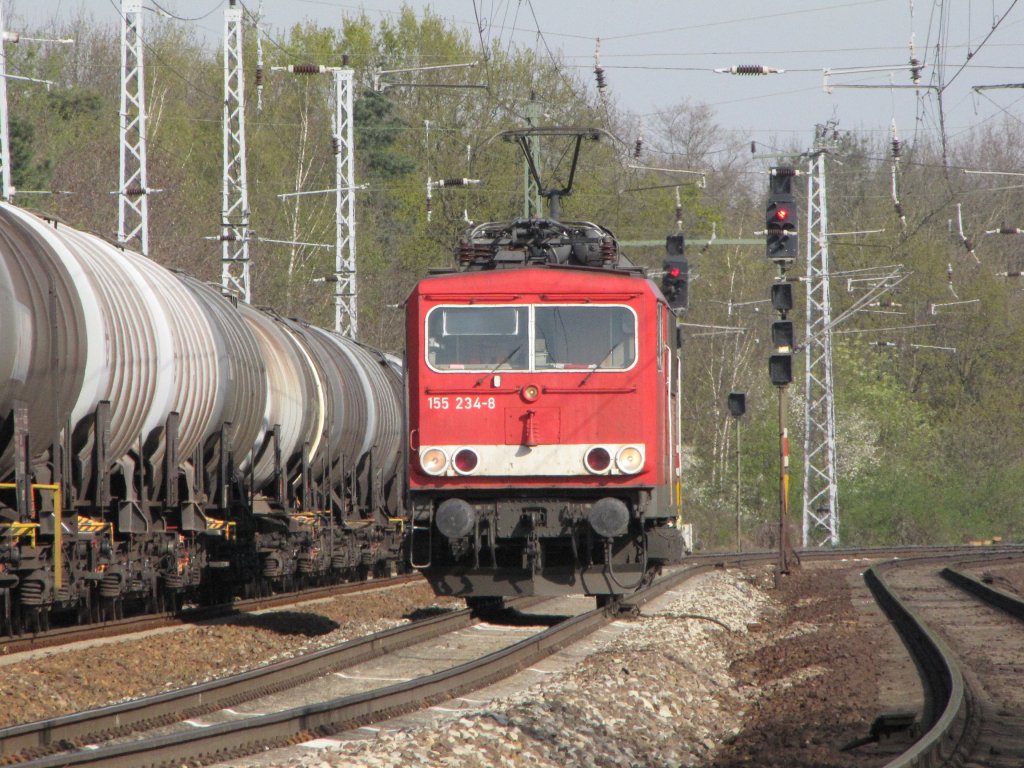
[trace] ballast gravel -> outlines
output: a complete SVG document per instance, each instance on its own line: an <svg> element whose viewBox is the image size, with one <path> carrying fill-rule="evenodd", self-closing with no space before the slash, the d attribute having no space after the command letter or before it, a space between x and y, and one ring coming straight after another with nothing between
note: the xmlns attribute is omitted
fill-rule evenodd
<svg viewBox="0 0 1024 768"><path fill-rule="evenodd" d="M417 615L465 607L462 601L435 597L427 584L416 583L299 604L290 609L243 615L221 622L159 630L129 639L96 641L70 649L50 649L0 658L0 727L47 718L175 689L242 672L406 623Z"/></svg>
<svg viewBox="0 0 1024 768"><path fill-rule="evenodd" d="M860 581L855 569L803 568L776 585L770 569L708 572L672 598L666 597L615 633L595 642L593 651L562 672L545 675L543 683L418 727L379 730L374 738L358 741L318 740L318 744L291 750L276 763L272 752L261 756L259 765L301 768L409 766L575 768L796 766L877 766L889 761L898 745L890 744L888 757L870 747L842 753L839 746L867 733L879 705L879 636L865 632L851 601L851 585ZM33 720L201 682L356 637L424 615L461 607L461 601L438 599L422 584L306 604L289 610L244 617L234 623L155 632L145 637L0 659L0 725Z"/></svg>
<svg viewBox="0 0 1024 768"><path fill-rule="evenodd" d="M738 572L714 572L704 575L680 597L652 614L633 619L630 627L568 671L548 678L543 683L476 709L466 710L434 727L394 731L381 730L375 739L346 742L279 765L305 768L429 766L473 767L484 766L529 766L533 768L667 766L710 765L719 745L740 733L747 704L753 693L732 677L726 636L746 636L779 612L766 588L765 575L746 576Z"/></svg>

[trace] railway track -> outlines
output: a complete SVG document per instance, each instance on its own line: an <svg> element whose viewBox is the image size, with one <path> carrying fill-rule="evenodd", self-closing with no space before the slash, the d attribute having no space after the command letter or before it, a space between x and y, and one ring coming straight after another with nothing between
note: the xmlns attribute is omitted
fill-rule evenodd
<svg viewBox="0 0 1024 768"><path fill-rule="evenodd" d="M0 730L0 763L22 762L32 765L143 765L231 759L245 754L362 725L437 702L482 686L490 679L500 678L548 654L603 625L609 616L593 610L559 626L531 636L510 648L502 648L483 655L496 664L507 663L506 671L479 671L475 661L459 665L452 664L403 682L370 691L337 693L331 701L295 706L296 701L316 701L315 690L290 696L291 706L265 706L255 698L296 690L305 681L331 679L335 692L337 676L329 673L378 657L377 666L386 665L379 654L425 642L423 656L437 656L447 617L432 620L430 628L417 621L419 639L400 628L231 678L130 703ZM722 564L735 565L771 561L773 552L740 556L732 554L694 558L701 572ZM474 619L462 611L450 628L467 627ZM866 553L852 551L832 553L831 558L843 558ZM189 733L173 733L176 724L190 718L194 724L176 728ZM639 595L621 606L628 610L646 595ZM871 552L872 557L894 556L894 550ZM958 555L964 559L965 549L945 553ZM319 682L309 688L328 688ZM812 553L815 560L826 553ZM230 711L233 706L248 712ZM920 551L900 552L920 555ZM288 701L287 693L279 701Z"/></svg>
<svg viewBox="0 0 1024 768"><path fill-rule="evenodd" d="M469 611L459 611L372 635L337 647L208 684L112 707L0 730L3 761L35 767L81 765L130 766L179 764L185 761L208 762L229 759L366 724L457 696L508 676L606 625L623 612L637 612L641 605L695 575L715 567L714 562L678 569L644 590L612 606L588 610L511 644L500 633L476 632L489 638L491 650L473 651L464 662L454 660L460 654L451 650L447 661L434 659L434 670L410 680L377 687L308 704L268 712L274 694L304 685L302 696L313 696L313 690L329 690L338 684L323 677L374 658L380 668L383 655L424 643L422 657L438 647L438 639L478 622ZM231 711L223 722L204 722L200 728L182 722L238 705L247 700L249 709L265 713ZM449 640L447 648L459 645Z"/></svg>
<svg viewBox="0 0 1024 768"><path fill-rule="evenodd" d="M955 567L949 567L949 557L874 566L864 576L875 597L897 628L920 669L926 700L919 726L922 736L902 755L888 764L888 768L911 766L1018 766L1024 763L1024 741L1019 724L1024 721L1024 691L1021 661L1024 657L1024 604L1020 597L965 573L964 568L978 561L963 560Z"/></svg>
<svg viewBox="0 0 1024 768"><path fill-rule="evenodd" d="M58 627L37 634L16 636L0 636L0 653L11 654L112 637L211 620L227 616L255 612L315 600L419 581L422 577L414 573L385 578L331 585L294 592L284 592L262 597L241 600L226 604L188 608L179 613L169 612L136 616L96 623Z"/></svg>

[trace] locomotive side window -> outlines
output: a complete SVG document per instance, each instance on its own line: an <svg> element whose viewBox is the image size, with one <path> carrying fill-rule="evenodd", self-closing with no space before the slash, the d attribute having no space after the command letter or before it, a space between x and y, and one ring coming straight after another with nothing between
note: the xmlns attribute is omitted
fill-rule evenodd
<svg viewBox="0 0 1024 768"><path fill-rule="evenodd" d="M584 305L580 306L535 306L535 344L534 361L536 370L586 368L620 370L632 367L636 357L636 317L627 307Z"/></svg>
<svg viewBox="0 0 1024 768"><path fill-rule="evenodd" d="M460 307L434 307L427 316L427 359L431 367L440 370L528 370L529 339L528 307L522 306Z"/></svg>

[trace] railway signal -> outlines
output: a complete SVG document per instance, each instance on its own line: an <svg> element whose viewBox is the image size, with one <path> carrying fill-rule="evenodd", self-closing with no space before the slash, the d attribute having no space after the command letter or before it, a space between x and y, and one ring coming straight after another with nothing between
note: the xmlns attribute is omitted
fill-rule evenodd
<svg viewBox="0 0 1024 768"><path fill-rule="evenodd" d="M775 283L771 286L771 299L772 308L783 316L793 308L793 297L792 284L787 282L781 282Z"/></svg>
<svg viewBox="0 0 1024 768"><path fill-rule="evenodd" d="M771 169L769 179L769 192L766 210L766 256L779 268L779 274L770 291L770 301L779 318L772 324L773 350L769 357L769 377L778 394L779 448L779 550L778 574L789 574L791 565L799 563L789 541L788 523L789 511L789 440L787 418L787 390L793 379L793 354L795 343L793 322L786 317L793 307L792 284L786 279L786 273L796 260L798 247L796 202L792 190L792 179L800 172L790 167L776 167Z"/></svg>
<svg viewBox="0 0 1024 768"><path fill-rule="evenodd" d="M769 194L766 210L766 256L781 266L787 266L796 260L798 251L797 216L796 205L791 186L792 179L796 174L796 170L789 167L780 167L771 169Z"/></svg>
<svg viewBox="0 0 1024 768"><path fill-rule="evenodd" d="M688 293L689 271L688 262L684 255L685 241L683 233L676 233L666 237L666 256L663 268L662 290L672 310L685 309L688 305Z"/></svg>
<svg viewBox="0 0 1024 768"><path fill-rule="evenodd" d="M746 392L730 392L727 398L727 407L736 424L736 500L735 504L736 512L736 548L737 552L741 551L741 480L742 476L741 453L741 439L740 420L746 411Z"/></svg>
<svg viewBox="0 0 1024 768"><path fill-rule="evenodd" d="M794 328L792 320L777 320L772 323L772 338L774 350L769 359L769 373L772 385L783 386L790 384L793 380L792 363L792 353L794 345Z"/></svg>

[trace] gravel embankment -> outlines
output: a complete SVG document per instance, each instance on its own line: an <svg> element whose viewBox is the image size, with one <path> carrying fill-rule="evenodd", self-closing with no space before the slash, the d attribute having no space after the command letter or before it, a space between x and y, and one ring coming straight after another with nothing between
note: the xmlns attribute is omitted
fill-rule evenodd
<svg viewBox="0 0 1024 768"><path fill-rule="evenodd" d="M568 671L518 693L451 716L432 726L379 731L374 739L344 742L275 764L292 768L435 766L470 768L526 766L533 768L619 768L701 766L875 766L889 759L870 750L843 754L838 747L866 732L877 707L873 640L859 632L851 604L848 571L821 569L797 570L776 589L767 568L754 577L737 572L713 572L702 577L683 596L632 622L630 627Z"/></svg>
<svg viewBox="0 0 1024 768"><path fill-rule="evenodd" d="M704 575L690 591L654 615L638 618L626 631L569 671L514 695L444 721L438 728L380 732L374 740L345 742L338 747L310 754L307 759L279 764L302 768L410 766L521 766L561 768L565 766L669 766L709 764L720 743L740 732L749 694L732 678L725 635L746 636L752 623L758 623L778 612L767 593L752 580L737 573L715 573Z"/></svg>

